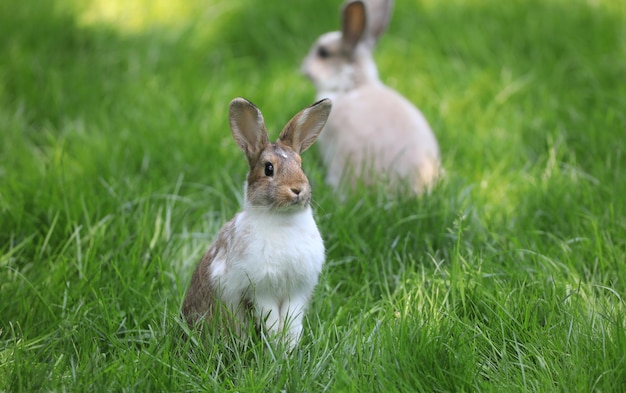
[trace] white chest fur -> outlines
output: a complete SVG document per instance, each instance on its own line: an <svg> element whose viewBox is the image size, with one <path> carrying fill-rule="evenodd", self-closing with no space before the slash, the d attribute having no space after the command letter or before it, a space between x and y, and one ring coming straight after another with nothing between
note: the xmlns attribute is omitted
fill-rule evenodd
<svg viewBox="0 0 626 393"><path fill-rule="evenodd" d="M234 225L235 238L231 245L239 252L232 253L229 260L216 260L213 269L213 277L219 280L224 297L234 300L244 292L254 291L258 294L270 295L278 300L298 295L309 295L317 283L324 262L325 254L323 242L310 208L301 211L285 213L275 213L248 209L237 215Z"/></svg>

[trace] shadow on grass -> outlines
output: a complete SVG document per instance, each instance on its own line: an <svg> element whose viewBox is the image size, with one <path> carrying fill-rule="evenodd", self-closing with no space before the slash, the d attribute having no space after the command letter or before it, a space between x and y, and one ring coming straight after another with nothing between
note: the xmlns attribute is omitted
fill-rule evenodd
<svg viewBox="0 0 626 393"><path fill-rule="evenodd" d="M230 26L212 39L191 39L194 27L175 33L159 28L136 34L122 34L105 26L80 27L73 15L59 11L51 1L0 3L0 116L18 117L17 127L2 132L0 159L2 192L10 191L9 207L1 211L0 249L23 245L4 260L2 295L3 339L12 334L6 321L16 320L21 323L15 342L26 336L25 356L14 365L19 372L38 362L24 377L43 384L51 377L71 374L73 357L56 357L76 343L91 343L92 347L77 349L76 357L95 369L103 386L115 385L106 373L116 368L87 352L102 353L120 363L134 364L136 354L143 355L141 344L128 350L128 338L141 341L153 322L165 315L159 296L170 297L177 289L170 262L161 260L161 251L174 252L162 243L161 225L172 209L175 218L204 209L180 200L210 198L209 204L223 206L227 188L239 187L230 170L245 168L226 128L226 105L235 94L267 102L271 121L278 123L312 100L313 90L296 69L312 41L320 34L338 27L338 1L317 2L309 0L288 11L282 2L245 2L228 16ZM580 2L530 2L469 5L439 4L429 7L398 2L388 38L408 40L424 54L438 60L437 79L468 85L474 74L485 72L488 78L500 78L504 68L517 77L531 74L530 84L496 103L494 111L522 113L521 146L530 162L547 160L546 133L564 134L565 150L559 158L563 163L595 168L598 181L618 180L623 191L623 146L624 108L623 17ZM504 221L486 222L480 213L489 202L476 198L462 165L481 156L490 135L477 139L472 124L463 138L446 128L449 119L441 120L443 158L456 144L472 146L460 152L448 183L426 198L389 204L377 193L352 197L343 205L326 186L318 187L320 224L327 242L329 261L325 286L339 288L329 303L364 294L362 301L345 302L356 315L397 285L403 270L415 271L455 258L457 252L488 257L500 243L493 235L514 237L513 245L547 247L536 233L552 233L562 241L579 235L570 229L577 213L590 206L592 216L619 195L606 189L598 196L568 176L522 188L530 194L515 212L521 225L509 228ZM611 220L624 215L623 204L605 218L609 229L596 237L607 236L623 249L623 223L611 224ZM183 171L191 174L180 183L232 182L211 194L204 188L165 187ZM453 372L458 363L446 346L437 344L432 352L444 357L441 368ZM490 106L500 92L486 88L475 98L479 105ZM600 157L612 157L612 173L602 174ZM198 374L210 359L199 351L197 356ZM506 160L506 150L493 152L496 160ZM40 161L26 172L20 169L29 161ZM433 390L439 381L428 380L424 390ZM405 336L399 345L412 344L412 335ZM213 112L204 113L204 106L213 103ZM346 369L348 381L358 373ZM437 107L436 95L427 105ZM141 333L124 336L125 329ZM65 161L54 160L63 151ZM225 379L236 372L224 371Z"/></svg>

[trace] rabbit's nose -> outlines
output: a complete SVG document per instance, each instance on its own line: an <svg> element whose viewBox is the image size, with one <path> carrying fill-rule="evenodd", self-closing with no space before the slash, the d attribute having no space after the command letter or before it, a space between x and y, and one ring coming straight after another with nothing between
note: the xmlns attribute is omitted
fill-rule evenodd
<svg viewBox="0 0 626 393"><path fill-rule="evenodd" d="M295 195L299 195L301 191L301 189L299 188L291 188L291 190Z"/></svg>

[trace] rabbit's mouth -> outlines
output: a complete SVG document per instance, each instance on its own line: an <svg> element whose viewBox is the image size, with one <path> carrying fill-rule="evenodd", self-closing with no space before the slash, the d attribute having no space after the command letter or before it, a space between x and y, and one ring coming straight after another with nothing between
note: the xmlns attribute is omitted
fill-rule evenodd
<svg viewBox="0 0 626 393"><path fill-rule="evenodd" d="M308 198L304 197L300 194L295 196L292 202L292 205L297 205L306 206L308 203Z"/></svg>
<svg viewBox="0 0 626 393"><path fill-rule="evenodd" d="M297 195L293 197L290 204L289 203L290 206L299 207L306 207L308 204L308 198L304 197L301 195Z"/></svg>
<svg viewBox="0 0 626 393"><path fill-rule="evenodd" d="M283 193L282 204L284 207L303 208L309 205L311 198L311 194L309 188L305 185L299 185L293 184L293 185L283 188Z"/></svg>
<svg viewBox="0 0 626 393"><path fill-rule="evenodd" d="M302 194L297 194L299 195L294 195L290 198L280 203L275 206L277 208L284 211L291 211L300 210L305 208L309 205L310 201L310 197L306 195Z"/></svg>

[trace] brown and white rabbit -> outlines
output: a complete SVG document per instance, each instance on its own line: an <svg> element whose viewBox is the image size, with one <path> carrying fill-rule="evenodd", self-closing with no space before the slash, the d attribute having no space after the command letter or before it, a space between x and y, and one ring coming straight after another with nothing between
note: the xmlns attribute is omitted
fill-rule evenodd
<svg viewBox="0 0 626 393"><path fill-rule="evenodd" d="M240 327L248 325L251 307L257 326L264 326L270 334L284 331L289 348L293 348L301 338L303 316L319 277L325 258L324 244L312 213L310 184L301 166L301 153L313 144L323 128L331 109L331 101L327 99L319 101L295 115L286 125L275 143L270 143L262 114L258 108L245 99L237 98L230 102L229 119L234 140L247 157L249 169L245 186L243 210L225 224L195 270L183 304L182 312L188 323L192 325L203 318L210 319L215 315L218 304L226 306L227 313L235 317L235 328L242 334Z"/></svg>
<svg viewBox="0 0 626 393"><path fill-rule="evenodd" d="M314 83L318 99L325 97L333 99L333 110L318 141L318 145L327 169L327 182L336 188L353 174L368 184L373 182L373 178L401 185L418 194L431 187L440 174L440 153L437 140L423 115L412 103L380 81L372 52L380 36L386 29L393 6L392 0L371 0L366 3L359 1L350 1L345 4L342 11L342 30L323 34L317 40L302 63L302 72Z"/></svg>

